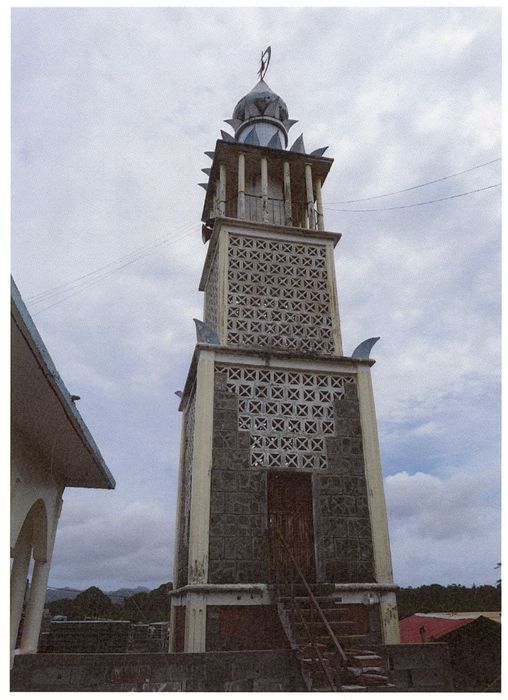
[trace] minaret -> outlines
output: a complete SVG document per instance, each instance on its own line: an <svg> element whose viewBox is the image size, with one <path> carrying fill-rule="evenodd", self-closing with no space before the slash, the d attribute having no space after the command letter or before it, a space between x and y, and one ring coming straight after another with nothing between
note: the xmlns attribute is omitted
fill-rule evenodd
<svg viewBox="0 0 508 700"><path fill-rule="evenodd" d="M342 611L352 636L372 643L398 643L398 624L371 376L370 342L360 345L351 357L343 355L333 252L342 235L325 229L321 191L333 161L323 155L324 147L306 154L302 135L288 148L288 132L295 122L289 119L286 103L266 85L261 71L259 83L237 103L229 123L235 135L223 132L210 156L203 214L203 240L208 247L199 289L204 292L204 322L197 322L198 339L181 399L183 421L172 603L172 651L192 652L281 648L288 647L287 632L279 620L277 592L268 542L274 528L280 533L309 585L328 594Z"/></svg>

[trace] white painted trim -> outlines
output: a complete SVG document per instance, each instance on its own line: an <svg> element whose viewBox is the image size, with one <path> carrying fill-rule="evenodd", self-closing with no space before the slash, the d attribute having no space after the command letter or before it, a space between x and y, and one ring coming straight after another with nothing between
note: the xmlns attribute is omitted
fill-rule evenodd
<svg viewBox="0 0 508 700"><path fill-rule="evenodd" d="M185 620L184 652L189 653L201 653L206 651L206 602L203 595L197 595L187 603L186 609Z"/></svg>
<svg viewBox="0 0 508 700"><path fill-rule="evenodd" d="M281 358L270 355L269 358L253 354L246 353L241 355L236 353L228 353L227 350L217 350L214 354L216 362L228 363L257 366L266 368L289 369L300 369L306 371L317 371L332 374L343 374L356 375L358 371L358 365L339 361L338 358L336 362L313 360L308 360L303 357L297 359L287 358Z"/></svg>
<svg viewBox="0 0 508 700"><path fill-rule="evenodd" d="M370 368L360 365L357 377L364 458L374 555L375 571L377 583L393 583L393 577L387 518L377 429L377 425L371 379Z"/></svg>
<svg viewBox="0 0 508 700"><path fill-rule="evenodd" d="M190 399L187 407L182 414L181 421L179 464L177 495L177 504L175 530L174 552L173 567L173 581L176 582L178 578L178 567L179 563L178 559L182 511L183 495L182 491L183 483L184 461L184 452L186 424L187 411L190 404Z"/></svg>
<svg viewBox="0 0 508 700"><path fill-rule="evenodd" d="M337 355L343 355L340 321L339 306L338 300L335 267L334 252L332 243L328 242L326 249L327 278L328 284L328 288L331 306L331 315L335 349Z"/></svg>
<svg viewBox="0 0 508 700"><path fill-rule="evenodd" d="M226 224L225 222L224 226L229 232L234 234L254 236L260 238L264 238L282 240L302 244L306 243L314 245L326 245L330 240L329 238L321 237L319 231L312 231L312 233L295 235L284 231L270 230L264 231L254 227L249 228L248 224L243 225Z"/></svg>
<svg viewBox="0 0 508 700"><path fill-rule="evenodd" d="M228 288L229 249L229 235L228 230L224 229L220 231L218 242L218 291L217 295L218 313L218 324L217 332L221 343L227 344L227 316L228 306L227 302Z"/></svg>
<svg viewBox="0 0 508 700"><path fill-rule="evenodd" d="M213 359L208 359L206 352L199 357L196 375L196 398L193 453L189 537L188 572L188 582L193 583L206 583L208 574L209 517L210 511L210 491L212 456L213 430L214 365Z"/></svg>

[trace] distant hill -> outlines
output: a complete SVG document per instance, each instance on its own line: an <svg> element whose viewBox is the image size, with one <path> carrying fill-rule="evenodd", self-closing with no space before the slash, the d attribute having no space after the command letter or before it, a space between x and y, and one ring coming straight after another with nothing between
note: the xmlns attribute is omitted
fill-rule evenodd
<svg viewBox="0 0 508 700"><path fill-rule="evenodd" d="M142 592L149 592L150 589L140 586L133 588L122 588L112 591L106 591L105 594L111 599L113 603L119 604L126 598ZM64 599L74 599L82 592L76 589L66 588L48 588L46 595L46 603Z"/></svg>

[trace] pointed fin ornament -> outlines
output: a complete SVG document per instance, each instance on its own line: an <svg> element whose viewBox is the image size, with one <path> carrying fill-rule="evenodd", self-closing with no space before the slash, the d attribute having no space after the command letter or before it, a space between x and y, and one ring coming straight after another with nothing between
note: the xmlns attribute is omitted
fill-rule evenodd
<svg viewBox="0 0 508 700"><path fill-rule="evenodd" d="M283 121L283 125L288 133L292 126L298 122L298 120L289 119L285 119L287 120Z"/></svg>
<svg viewBox="0 0 508 700"><path fill-rule="evenodd" d="M205 151L204 154L206 155L212 160L214 159L215 153L214 151Z"/></svg>
<svg viewBox="0 0 508 700"><path fill-rule="evenodd" d="M296 140L293 144L290 149L291 152L305 153L305 148L303 138L303 134L301 134Z"/></svg>
<svg viewBox="0 0 508 700"><path fill-rule="evenodd" d="M258 136L256 131L256 127L255 128L254 126L248 134L244 141L244 143L251 145L259 146L260 144Z"/></svg>
<svg viewBox="0 0 508 700"><path fill-rule="evenodd" d="M179 390L174 392L176 396L179 396L177 397L182 398L183 394L183 392Z"/></svg>
<svg viewBox="0 0 508 700"><path fill-rule="evenodd" d="M224 122L231 126L236 132L237 128L242 124L241 120L236 118L231 118L233 119L225 119Z"/></svg>
<svg viewBox="0 0 508 700"><path fill-rule="evenodd" d="M271 138L268 143L267 146L268 148L283 149L282 145L278 132L276 132Z"/></svg>
<svg viewBox="0 0 508 700"><path fill-rule="evenodd" d="M203 224L201 232L202 232L202 240L203 244L206 244L211 237L213 232L213 228L207 224Z"/></svg>
<svg viewBox="0 0 508 700"><path fill-rule="evenodd" d="M195 324L196 330L197 342L200 343L218 345L220 344L219 339L215 331L206 324L199 320L194 318L193 320Z"/></svg>
<svg viewBox="0 0 508 700"><path fill-rule="evenodd" d="M315 150L310 153L311 156L314 156L319 157L323 155L328 148L328 146L324 147L322 147Z"/></svg>
<svg viewBox="0 0 508 700"><path fill-rule="evenodd" d="M355 349L352 354L352 358L357 359L369 359L371 349L380 338L381 337L373 337L368 339L367 339L358 345Z"/></svg>
<svg viewBox="0 0 508 700"><path fill-rule="evenodd" d="M223 130L221 130L221 135L223 140L229 142L236 142L234 137L232 136L228 133Z"/></svg>
<svg viewBox="0 0 508 700"><path fill-rule="evenodd" d="M208 189L208 183L198 183L198 186L202 187L206 192Z"/></svg>
<svg viewBox="0 0 508 700"><path fill-rule="evenodd" d="M209 176L211 172L211 168L202 168L201 171L207 175L208 176Z"/></svg>

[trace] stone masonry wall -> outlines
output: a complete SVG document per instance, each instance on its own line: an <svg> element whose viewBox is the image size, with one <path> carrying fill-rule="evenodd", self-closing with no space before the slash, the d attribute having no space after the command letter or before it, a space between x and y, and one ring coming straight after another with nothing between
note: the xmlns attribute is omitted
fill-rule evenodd
<svg viewBox="0 0 508 700"><path fill-rule="evenodd" d="M238 397L225 389L225 376L216 372L214 396L214 425L211 488L210 539L209 550L209 583L266 582L266 562L264 534L267 525L266 502L266 473L250 468L249 459L250 449L249 434L238 431Z"/></svg>
<svg viewBox="0 0 508 700"><path fill-rule="evenodd" d="M326 456L325 466L310 455L314 469L295 468L294 471L312 473L317 567L317 580L323 582L370 582L375 581L371 530L368 506L357 389L353 378L344 379L333 379L338 388L319 389L326 398L331 390L336 392L333 408L333 432L309 438L319 444L324 441ZM266 477L269 467L257 467L251 453L253 437L248 430L239 430L239 397L227 383L227 375L218 368L215 374L214 428L211 485L210 543L209 548L209 583L267 582L266 562L267 492ZM315 425L325 424L330 431L325 405L325 418L314 418ZM312 411L317 404L309 404ZM237 393L243 389L236 385ZM289 410L294 405L288 402Z"/></svg>
<svg viewBox="0 0 508 700"><path fill-rule="evenodd" d="M282 627L276 606L262 605L232 605L228 606L207 606L207 630L206 635L207 651L233 651L252 650L289 649L289 643Z"/></svg>
<svg viewBox="0 0 508 700"><path fill-rule="evenodd" d="M375 582L372 538L365 473L358 397L356 384L345 384L345 397L335 401L335 437L327 437L328 472L314 474L314 493L318 559L318 580L330 582Z"/></svg>

